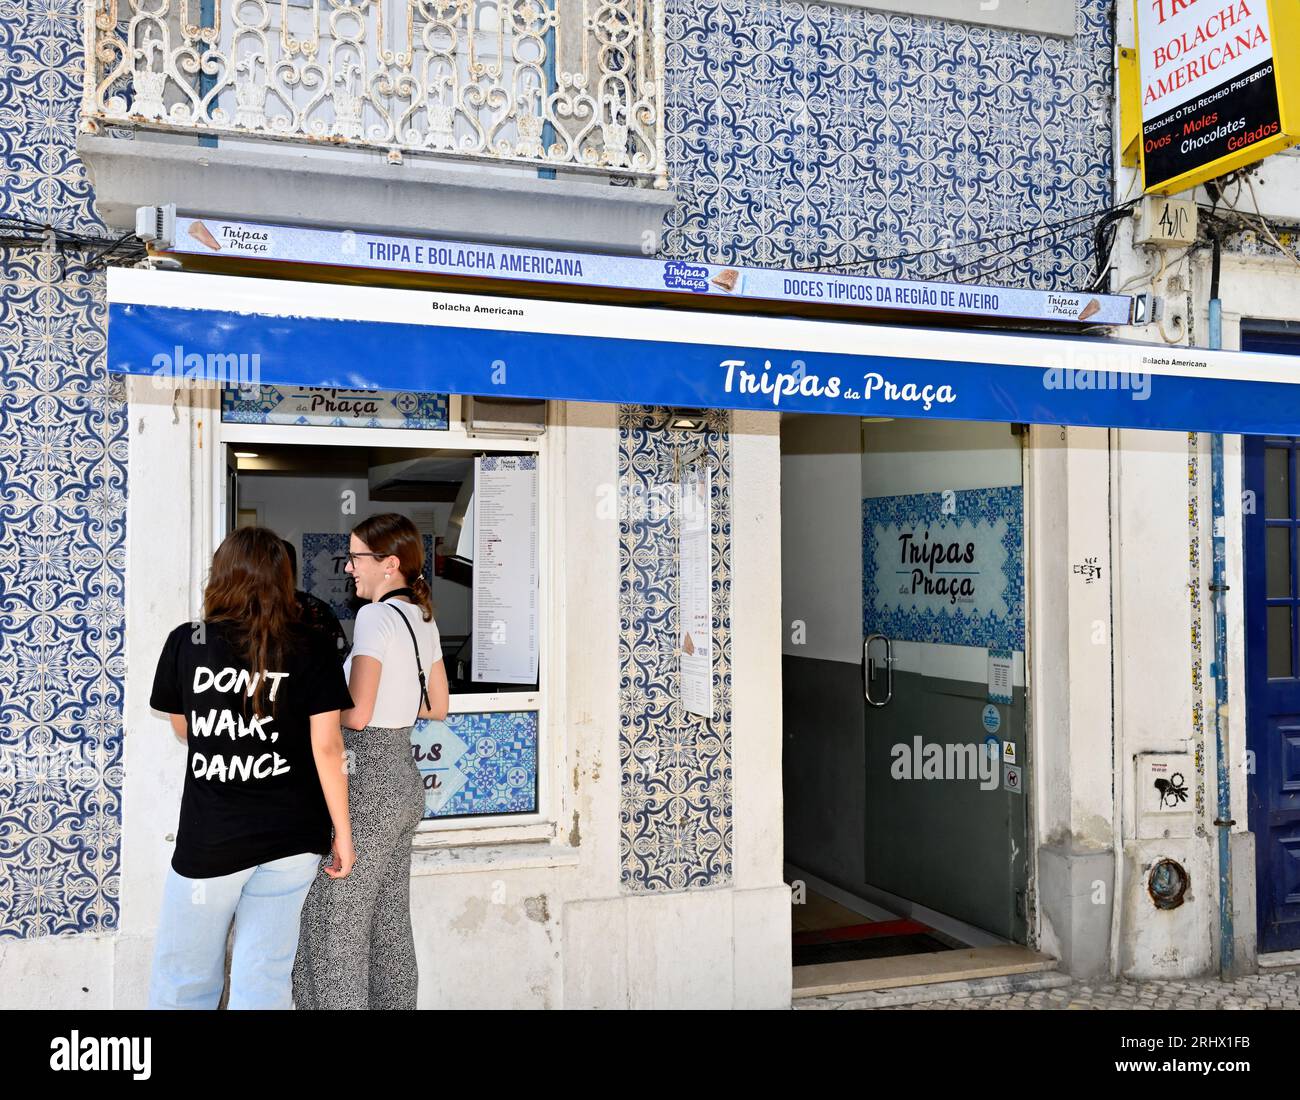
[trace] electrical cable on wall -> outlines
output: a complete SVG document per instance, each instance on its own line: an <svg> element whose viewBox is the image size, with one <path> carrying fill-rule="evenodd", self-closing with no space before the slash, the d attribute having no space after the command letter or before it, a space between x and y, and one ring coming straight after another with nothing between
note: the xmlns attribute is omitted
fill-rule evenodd
<svg viewBox="0 0 1300 1100"><path fill-rule="evenodd" d="M1064 235L1053 234L1045 246L1032 252L1017 256L1013 256L1007 261L993 268L976 272L968 276L957 276L957 272L964 268L987 262L1036 242L1032 240L1021 243L987 257L983 257L965 264L960 264L946 270L943 274L955 276L957 282L970 283L993 276L1002 271L1012 268L1033 258L1056 249L1065 241L1080 237L1093 232L1093 227L1090 223Z"/></svg>
<svg viewBox="0 0 1300 1100"><path fill-rule="evenodd" d="M0 215L0 248L19 250L32 250L61 255L71 252L87 254L86 269L93 271L101 270L111 264L133 265L148 257L144 243L132 232L116 237L98 236L72 231L10 215Z"/></svg>
<svg viewBox="0 0 1300 1100"><path fill-rule="evenodd" d="M1208 211L1202 206L1200 210L1202 216L1211 217L1221 225L1240 231L1262 233L1265 239L1284 257L1300 266L1300 256L1280 240L1277 231L1290 232L1294 227L1272 224L1262 212L1253 183L1253 174L1259 165L1241 169L1205 186L1214 201ZM1249 191L1254 209L1253 215L1238 206L1242 193L1243 181ZM1227 198L1226 189L1234 183L1235 189L1232 198ZM1218 212L1220 201L1227 212L1227 216Z"/></svg>
<svg viewBox="0 0 1300 1100"><path fill-rule="evenodd" d="M795 269L802 271L829 271L849 275L858 273L847 269L891 263L972 248L1010 238L1028 238L988 254L955 265L945 270L946 274L993 260L1048 237L1055 238L1062 235L1043 231L1063 229L1083 223L1090 223L1078 233L1065 234L1062 239L1069 239L1091 230L1091 223L1118 211L1132 207L1138 200L1130 200L1102 209L1069 216L1060 220L963 242L955 242L920 250L861 260L809 265Z"/></svg>
<svg viewBox="0 0 1300 1100"><path fill-rule="evenodd" d="M1250 174L1246 175L1245 180L1248 186L1260 227L1264 232L1268 240L1286 257L1300 267L1300 258L1290 249L1284 246L1275 234L1262 214Z"/></svg>

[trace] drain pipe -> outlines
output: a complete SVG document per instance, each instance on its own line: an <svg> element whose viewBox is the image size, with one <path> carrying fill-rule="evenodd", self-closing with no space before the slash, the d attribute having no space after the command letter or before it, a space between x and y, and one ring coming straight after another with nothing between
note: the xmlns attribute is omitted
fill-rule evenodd
<svg viewBox="0 0 1300 1100"><path fill-rule="evenodd" d="M1212 501L1212 578L1210 586L1213 601L1214 659L1212 670L1215 693L1215 719L1217 811L1214 823L1218 837L1219 957L1221 978L1229 981L1234 963L1234 933L1230 844L1230 829L1235 824L1230 815L1230 792L1228 766L1225 751L1225 725L1228 703L1226 636L1226 602L1225 563L1226 531L1224 481L1223 434L1215 432L1211 436ZM1219 295L1221 260L1221 241L1216 231L1212 236L1212 268L1209 308L1209 348L1215 350L1222 348L1222 305Z"/></svg>

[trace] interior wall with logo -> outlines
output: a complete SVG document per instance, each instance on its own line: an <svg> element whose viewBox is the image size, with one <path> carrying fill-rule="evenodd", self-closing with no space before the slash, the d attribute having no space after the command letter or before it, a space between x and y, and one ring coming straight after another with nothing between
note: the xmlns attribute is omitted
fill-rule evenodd
<svg viewBox="0 0 1300 1100"><path fill-rule="evenodd" d="M1022 448L1008 424L898 420L865 424L862 464L862 494L864 505L864 541L870 538L869 520L873 515L930 514L929 526L937 533L949 530L963 542L975 531L999 520L1023 530L1023 506L1015 492L988 496L977 491L1019 488L1022 478ZM945 623L920 624L899 615L874 615L866 606L872 577L864 575L864 604L859 606L863 631L885 633L893 639L896 671L920 672L943 679L980 680L987 678L987 649L992 645L1013 652L1013 684L1024 685L1024 639L1023 554L1014 530L1004 529L991 542L998 557L989 563L996 571L1006 571L1006 584L996 616L984 624L956 632ZM886 549L880 546L871 558L883 558ZM1016 544L1019 560L1013 558L1012 544ZM864 544L864 574L868 552ZM930 603L947 604L942 597Z"/></svg>

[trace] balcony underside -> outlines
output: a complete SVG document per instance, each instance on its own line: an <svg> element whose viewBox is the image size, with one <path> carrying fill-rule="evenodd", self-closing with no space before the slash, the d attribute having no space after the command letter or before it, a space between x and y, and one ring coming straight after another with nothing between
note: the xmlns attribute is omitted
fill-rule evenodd
<svg viewBox="0 0 1300 1100"><path fill-rule="evenodd" d="M125 231L134 228L136 207L174 202L180 212L231 219L317 226L618 253L643 253L658 243L664 217L676 200L671 192L644 186L615 186L589 177L544 179L531 169L411 159L392 165L384 155L253 139L198 146L196 139L138 131L129 140L83 133L77 145L95 190L97 212L109 226Z"/></svg>

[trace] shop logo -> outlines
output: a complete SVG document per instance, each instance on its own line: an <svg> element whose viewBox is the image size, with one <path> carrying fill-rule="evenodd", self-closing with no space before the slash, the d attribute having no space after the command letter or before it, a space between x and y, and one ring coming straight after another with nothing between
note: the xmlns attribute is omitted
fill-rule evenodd
<svg viewBox="0 0 1300 1100"><path fill-rule="evenodd" d="M156 354L152 360L154 384L160 387L170 387L180 382L212 382L243 389L251 389L260 385L260 353L214 353L187 352L178 344L173 350Z"/></svg>
<svg viewBox="0 0 1300 1100"><path fill-rule="evenodd" d="M673 260L665 263L662 275L665 286L670 289L690 291L696 293L707 293L709 284L709 269L702 265Z"/></svg>

